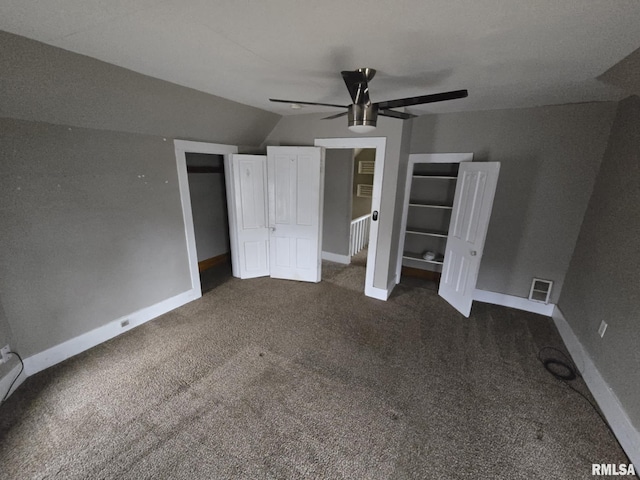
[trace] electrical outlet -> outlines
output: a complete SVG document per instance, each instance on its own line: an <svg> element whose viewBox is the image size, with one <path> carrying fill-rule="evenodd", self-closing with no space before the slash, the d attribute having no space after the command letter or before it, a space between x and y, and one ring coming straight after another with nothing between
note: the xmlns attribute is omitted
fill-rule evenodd
<svg viewBox="0 0 640 480"><path fill-rule="evenodd" d="M598 332L601 338L603 337L606 331L608 325L605 321L601 321L600 328L599 326Z"/></svg>
<svg viewBox="0 0 640 480"><path fill-rule="evenodd" d="M0 349L0 354L1 358L0 359L0 363L3 364L9 361L10 356L10 352L11 350L9 345L6 345Z"/></svg>
<svg viewBox="0 0 640 480"><path fill-rule="evenodd" d="M121 321L121 328L127 327L130 323L129 319L126 319Z"/></svg>

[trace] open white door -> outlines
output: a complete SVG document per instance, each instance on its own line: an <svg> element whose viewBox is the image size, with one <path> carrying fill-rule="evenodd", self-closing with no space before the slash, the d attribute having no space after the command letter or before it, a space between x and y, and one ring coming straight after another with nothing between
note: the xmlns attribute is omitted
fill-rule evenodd
<svg viewBox="0 0 640 480"><path fill-rule="evenodd" d="M444 264L438 294L464 315L469 317L486 235L492 209L500 166L500 162L469 162L460 164L446 248Z"/></svg>
<svg viewBox="0 0 640 480"><path fill-rule="evenodd" d="M225 166L230 230L233 276L244 279L269 275L269 257L268 253L269 239L267 204L267 157L263 155L243 155L235 154L229 156Z"/></svg>
<svg viewBox="0 0 640 480"><path fill-rule="evenodd" d="M270 277L285 279L314 282L321 281L321 247L324 167L324 150L319 147L267 147L267 156L270 244Z"/></svg>

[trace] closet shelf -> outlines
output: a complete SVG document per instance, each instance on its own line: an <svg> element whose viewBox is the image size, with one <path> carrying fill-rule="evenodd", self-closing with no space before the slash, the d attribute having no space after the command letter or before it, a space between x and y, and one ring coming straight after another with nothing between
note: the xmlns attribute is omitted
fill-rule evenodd
<svg viewBox="0 0 640 480"><path fill-rule="evenodd" d="M453 203L457 185L460 155L449 156L457 161L451 162L443 162L449 158L428 155L423 158L414 157L407 171L403 223L402 265L412 271L422 271L440 274L444 267L444 255L448 234L447 230L454 210ZM437 253L433 260L425 260L422 255L427 251Z"/></svg>
<svg viewBox="0 0 640 480"><path fill-rule="evenodd" d="M410 200L409 206L412 207L420 207L431 208L448 209L452 209L453 207L452 205L434 204L428 204L412 202Z"/></svg>
<svg viewBox="0 0 640 480"><path fill-rule="evenodd" d="M403 252L403 259L422 262L423 263L435 264L439 265L443 265L443 260L442 256L436 258L432 260L426 260L421 257L421 255L409 252Z"/></svg>
<svg viewBox="0 0 640 480"><path fill-rule="evenodd" d="M415 178L434 179L455 180L457 179L457 176L445 175L420 174L413 174L412 177Z"/></svg>
<svg viewBox="0 0 640 480"><path fill-rule="evenodd" d="M413 234L429 236L445 238L449 237L447 232L430 230L420 229L419 228L407 227L405 232L408 234Z"/></svg>

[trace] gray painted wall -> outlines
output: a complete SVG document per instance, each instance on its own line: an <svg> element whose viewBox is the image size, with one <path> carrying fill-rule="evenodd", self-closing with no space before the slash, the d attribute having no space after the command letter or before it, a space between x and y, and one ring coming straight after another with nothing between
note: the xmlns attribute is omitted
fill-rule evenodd
<svg viewBox="0 0 640 480"><path fill-rule="evenodd" d="M188 173L188 179L195 238L196 242L197 258L199 262L230 252L229 228L224 173ZM208 166L223 169L223 156L203 154L187 153L187 166Z"/></svg>
<svg viewBox="0 0 640 480"><path fill-rule="evenodd" d="M607 141L615 111L615 103L584 104L422 116L414 120L410 153L474 152L474 161L501 161L501 171L477 285L481 289L527 298L533 276L555 281L551 302L557 302Z"/></svg>
<svg viewBox="0 0 640 480"><path fill-rule="evenodd" d="M371 209L372 199L370 198L357 196L357 184L364 184L373 185L373 175L358 173L358 161L375 161L375 149L363 149L355 158L353 165L352 203L352 220L371 213Z"/></svg>
<svg viewBox="0 0 640 480"><path fill-rule="evenodd" d="M0 122L0 157L2 161L0 180L0 262L2 273L0 280L4 308L15 338L15 347L24 357L34 354L128 314L188 290L191 286L173 144L158 137L85 129L3 118Z"/></svg>
<svg viewBox="0 0 640 480"><path fill-rule="evenodd" d="M395 197L396 211L396 215L394 219L391 242L395 247L392 255L389 259L389 270L397 272L399 264L401 264L401 258L397 258L401 255L401 247L399 244L401 239L402 225L402 216L405 198L410 192L405 192L406 184L406 180L413 128L413 123L414 119L403 121L402 125L401 140L401 148L399 154L399 162L397 178L397 187Z"/></svg>
<svg viewBox="0 0 640 480"><path fill-rule="evenodd" d="M0 297L0 349L6 345L10 345L13 349L15 345L12 330L8 321ZM20 362L13 355L12 358L5 364L0 365L0 379L8 373L9 373L12 368ZM6 391L0 391L0 398L5 395Z"/></svg>
<svg viewBox="0 0 640 480"><path fill-rule="evenodd" d="M323 213L323 238L322 251L342 255L349 256L349 245L351 214L351 190L354 153L352 149L327 149L325 158L324 208Z"/></svg>
<svg viewBox="0 0 640 480"><path fill-rule="evenodd" d="M258 145L277 122L279 116L150 77L8 33L0 32L0 175L0 290L7 323L13 333L12 346L24 356L35 354L123 316L190 289L185 237L172 139L177 138L245 145Z"/></svg>
<svg viewBox="0 0 640 480"><path fill-rule="evenodd" d="M640 342L640 250L638 246L640 229L640 97L630 97L619 104L608 147L601 166L582 226L560 299L559 307L605 380L613 390L626 410L636 429L640 429ZM604 338L599 337L597 331L602 319L609 323Z"/></svg>
<svg viewBox="0 0 640 480"><path fill-rule="evenodd" d="M401 144L403 137L403 121L382 116L378 121L378 128L369 136L376 137L387 137L386 154L379 221L379 234L376 264L374 275L374 286L386 289L390 281L395 278L395 263L397 259L398 245L398 232L394 233L394 221L399 227L402 211L402 202L396 203L396 194L403 196L403 192L398 192L398 174L402 172L402 168L406 169L407 158L403 158L404 167L401 163ZM264 142L265 145L299 145L304 146L313 145L316 138L337 138L360 137L364 136L354 134L348 130L346 119L322 120L328 113L283 117ZM394 264L393 269L389 269L390 261ZM409 132L404 138L408 139Z"/></svg>

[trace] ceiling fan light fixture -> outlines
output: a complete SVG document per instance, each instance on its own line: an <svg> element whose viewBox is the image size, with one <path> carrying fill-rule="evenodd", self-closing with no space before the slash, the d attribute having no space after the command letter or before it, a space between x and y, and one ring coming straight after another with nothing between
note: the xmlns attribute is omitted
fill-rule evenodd
<svg viewBox="0 0 640 480"><path fill-rule="evenodd" d="M348 113L348 127L350 131L361 134L372 132L376 128L377 122L378 109L376 105L370 103L363 105L353 104L349 106Z"/></svg>
<svg viewBox="0 0 640 480"><path fill-rule="evenodd" d="M395 111L394 109L464 98L468 96L468 90L458 90L397 99L372 103L369 94L369 83L375 76L377 70L370 68L360 68L353 71L341 71L342 78L348 90L352 101L352 105L342 105L326 103L277 99L269 98L271 102L287 103L291 104L291 108L295 109L308 105L347 109L347 111L325 117L323 120L329 120L348 115L348 129L354 133L363 134L371 132L376 128L378 115L403 120L407 120L418 116L410 113Z"/></svg>
<svg viewBox="0 0 640 480"><path fill-rule="evenodd" d="M369 133L375 130L377 126L367 125L349 125L349 130L355 133L362 134Z"/></svg>

